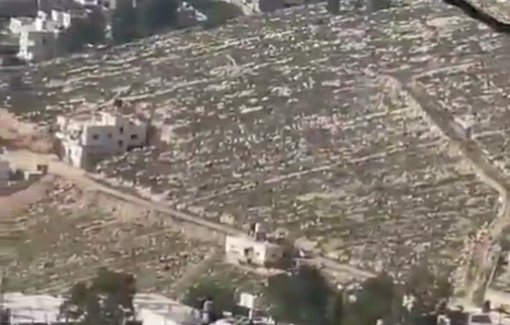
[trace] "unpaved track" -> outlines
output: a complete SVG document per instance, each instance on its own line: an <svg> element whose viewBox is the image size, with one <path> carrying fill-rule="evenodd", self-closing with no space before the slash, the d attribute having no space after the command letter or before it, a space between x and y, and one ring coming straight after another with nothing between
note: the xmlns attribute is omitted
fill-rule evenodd
<svg viewBox="0 0 510 325"><path fill-rule="evenodd" d="M475 141L466 138L456 131L454 117L448 112L436 107L434 98L427 93L422 85L417 80L412 80L407 83L401 83L403 90L409 92L419 104L423 111L430 119L461 153L464 157L471 165L473 169L480 179L499 193L503 201L498 215L489 226L488 231L488 235L487 250L482 255L484 256L483 261L476 262L475 277L475 281L469 285L466 291L467 299L472 301L476 292L478 297L482 297L486 289L493 265L485 258L488 254L492 243L498 242L503 230L510 222L510 207L509 203L510 193L510 181L506 175L499 169L491 163Z"/></svg>
<svg viewBox="0 0 510 325"><path fill-rule="evenodd" d="M93 178L93 176L80 169L71 166L59 160L56 156L36 153L25 150L10 151L11 161L13 165L23 168L33 169L36 164L47 164L49 173L71 181L85 190L90 190L97 191L142 207L162 213L176 219L200 226L225 235L240 235L246 232L224 224L212 222L196 216L173 209L159 202L150 201L124 192L99 182ZM374 276L376 274L345 264L339 263L335 260L320 256L316 256L308 260L308 262L325 267L331 270L350 274L353 278L361 280Z"/></svg>

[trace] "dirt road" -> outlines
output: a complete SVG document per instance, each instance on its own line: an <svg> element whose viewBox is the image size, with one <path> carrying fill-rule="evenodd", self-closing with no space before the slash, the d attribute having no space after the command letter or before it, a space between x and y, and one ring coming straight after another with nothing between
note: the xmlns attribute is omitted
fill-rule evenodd
<svg viewBox="0 0 510 325"><path fill-rule="evenodd" d="M483 255L483 259L476 263L475 276L475 281L469 285L466 291L468 300L472 301L476 292L477 297L482 297L486 289L493 265L487 257L490 249L493 243L498 242L504 228L510 224L510 207L509 203L510 187L510 181L506 175L499 169L491 163L476 142L463 136L457 130L453 116L448 112L438 108L434 105L435 101L431 96L427 94L423 86L415 80L411 80L408 84L403 84L403 89L411 94L418 102L424 112L431 120L461 153L464 157L471 165L473 169L480 179L497 191L502 199L502 204L498 215L489 226L488 231L488 237L491 242L485 243L487 248Z"/></svg>
<svg viewBox="0 0 510 325"><path fill-rule="evenodd" d="M47 164L49 173L71 181L83 189L97 191L101 192L121 200L136 204L142 207L160 212L173 218L206 228L225 235L241 235L245 232L228 225L212 222L196 216L173 209L160 202L154 202L129 194L108 186L97 181L94 177L83 170L73 167L59 160L56 156L36 153L25 150L10 151L11 162L15 166L28 169L33 169L36 164ZM332 273L339 272L351 274L353 278L359 279L363 279L374 276L375 274L346 264L338 263L337 261L321 256L316 256L306 261L312 264L321 266L329 269Z"/></svg>

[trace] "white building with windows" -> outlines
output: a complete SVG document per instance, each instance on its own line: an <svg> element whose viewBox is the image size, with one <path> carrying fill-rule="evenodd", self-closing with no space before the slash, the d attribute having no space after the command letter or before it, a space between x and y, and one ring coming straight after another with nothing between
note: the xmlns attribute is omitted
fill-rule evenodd
<svg viewBox="0 0 510 325"><path fill-rule="evenodd" d="M254 237L245 235L239 236L227 236L225 240L225 250L227 258L231 261L243 264L248 264L267 267L275 264L281 261L284 257L285 250L282 245L265 240L258 240Z"/></svg>
<svg viewBox="0 0 510 325"><path fill-rule="evenodd" d="M113 113L107 112L102 112L96 115L68 117L61 116L57 118L57 126L59 130L56 135L61 141L62 147L61 155L63 160L77 167L86 168L90 163L92 159L100 159L109 156L123 153L131 148L138 147L145 145L147 138L148 124L139 120Z"/></svg>
<svg viewBox="0 0 510 325"><path fill-rule="evenodd" d="M10 19L9 28L11 34L19 38L19 51L18 55L21 59L29 61L38 61L50 59L55 56L56 46L56 40L59 32L71 26L71 13L63 11L52 10L48 12L38 11L34 18L24 17Z"/></svg>

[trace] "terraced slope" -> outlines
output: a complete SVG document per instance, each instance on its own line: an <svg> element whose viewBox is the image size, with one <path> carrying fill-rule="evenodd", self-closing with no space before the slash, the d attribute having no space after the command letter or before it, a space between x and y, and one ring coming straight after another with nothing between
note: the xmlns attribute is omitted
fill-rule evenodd
<svg viewBox="0 0 510 325"><path fill-rule="evenodd" d="M11 96L12 108L39 108L28 117L35 120L47 119L60 111L72 111L86 102L93 108L116 96L155 107L157 124L163 128L169 142L105 162L98 170L106 179L158 195L170 204L219 222L228 218L241 225L248 221L266 221L270 226L287 228L297 237L305 237L317 243L319 252L371 270L384 266L399 271L423 258L450 266L468 233L494 218L498 211L497 194L478 180L424 115L417 102L391 78L405 80L441 72L482 71L501 62L509 52L508 43L478 23L462 16L454 7L424 2L407 7L383 11L370 16L328 17L322 5L243 20L215 30L164 35L119 47L49 63L26 72L26 82L33 88Z"/></svg>
<svg viewBox="0 0 510 325"><path fill-rule="evenodd" d="M57 110L70 109L82 103L101 103L119 94L140 101L152 103L157 106L176 109L192 106L203 106L215 98L220 99L222 87L229 85L246 91L246 82L250 82L257 93L238 100L252 100L270 106L274 87L285 85L294 90L287 96L297 100L310 79L303 69L320 67L336 69L336 79L341 79L343 73L357 73L369 67L380 70L390 70L407 74L418 73L436 67L445 67L462 62L494 60L508 52L507 44L481 25L465 17L455 8L439 3L416 2L414 5L380 12L368 17L352 15L333 17L327 15L323 6L312 6L306 9L294 9L258 17L242 18L232 24L209 31L185 31L158 36L103 51L76 56L70 60L59 60L29 69L24 79L27 90L7 94L5 104L19 110L37 110L37 114L54 115ZM232 100L236 97L223 99L226 106L242 104ZM8 90L7 83L3 84L4 91ZM315 100L318 96L308 96ZM161 111L161 119L166 117Z"/></svg>

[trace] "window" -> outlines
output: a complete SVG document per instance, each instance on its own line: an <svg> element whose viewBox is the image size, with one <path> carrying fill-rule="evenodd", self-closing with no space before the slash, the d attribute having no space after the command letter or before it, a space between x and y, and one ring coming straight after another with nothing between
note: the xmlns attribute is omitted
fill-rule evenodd
<svg viewBox="0 0 510 325"><path fill-rule="evenodd" d="M123 142L124 141L120 140L118 142L119 147L122 147L123 146Z"/></svg>
<svg viewBox="0 0 510 325"><path fill-rule="evenodd" d="M110 133L109 132L107 136L109 136L107 137L111 139L112 138L112 134Z"/></svg>
<svg viewBox="0 0 510 325"><path fill-rule="evenodd" d="M124 130L124 128L122 127L119 128L119 133L122 134L123 134Z"/></svg>
<svg viewBox="0 0 510 325"><path fill-rule="evenodd" d="M92 137L93 140L98 140L99 139L99 135L95 134L93 134Z"/></svg>
<svg viewBox="0 0 510 325"><path fill-rule="evenodd" d="M131 140L137 140L138 139L138 135L136 134L132 134L131 136Z"/></svg>

